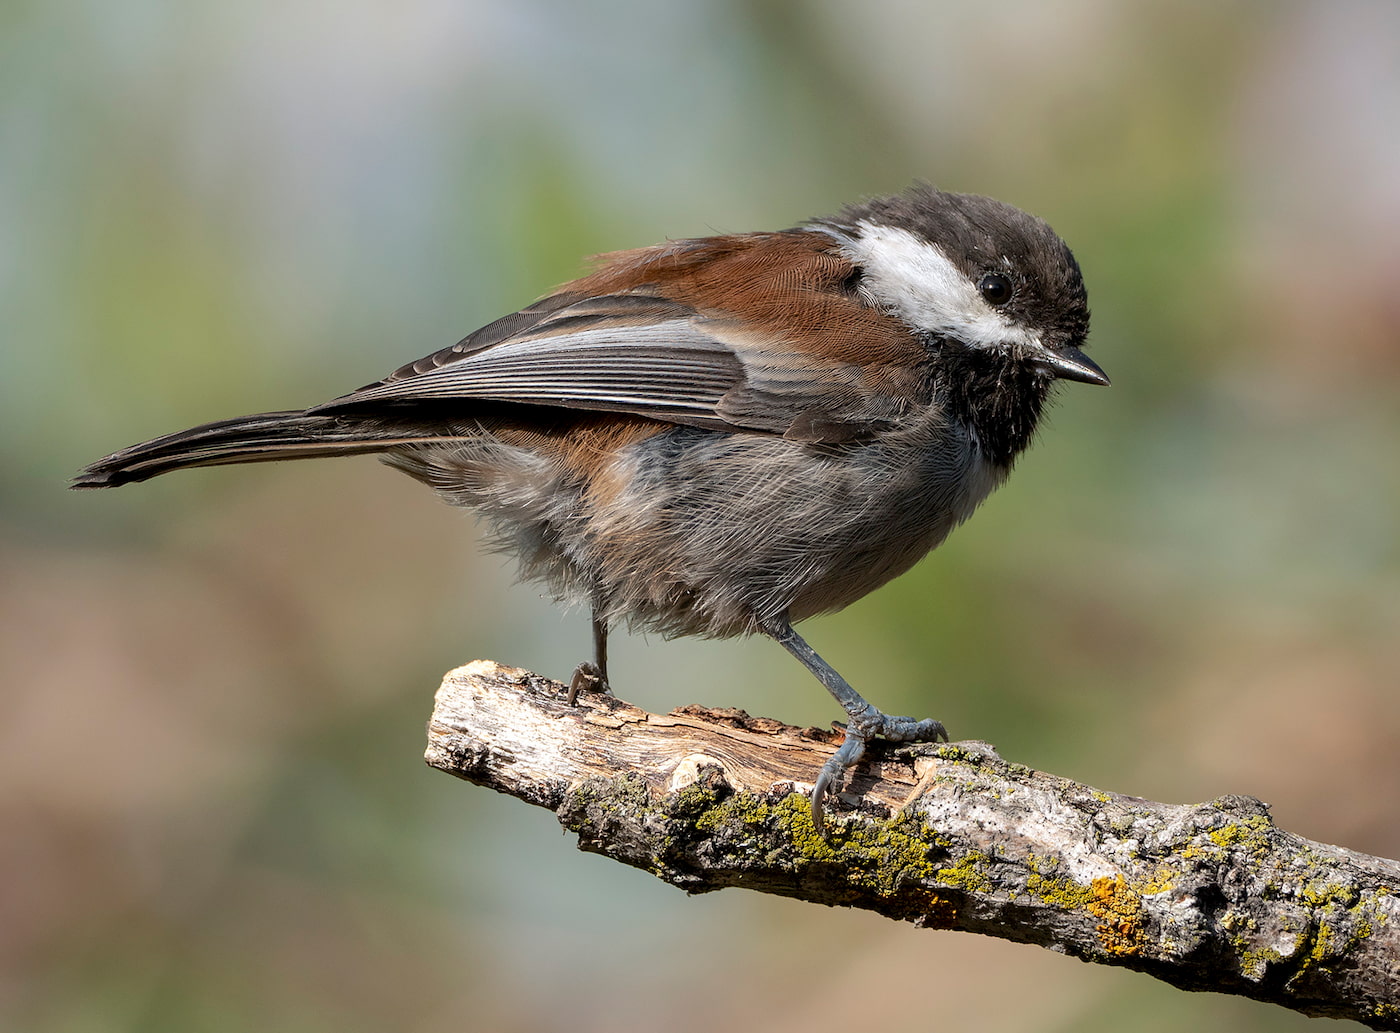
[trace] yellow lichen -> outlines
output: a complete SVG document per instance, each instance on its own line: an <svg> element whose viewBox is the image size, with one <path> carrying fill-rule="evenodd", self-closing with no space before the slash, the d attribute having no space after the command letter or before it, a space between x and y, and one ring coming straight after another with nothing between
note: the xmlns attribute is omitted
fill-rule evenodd
<svg viewBox="0 0 1400 1033"><path fill-rule="evenodd" d="M1087 906L1091 914L1100 919L1096 932L1103 947L1108 953L1123 956L1137 955L1146 939L1142 923L1141 895L1131 888L1123 875L1119 873L1111 877L1095 878L1091 884L1092 898Z"/></svg>
<svg viewBox="0 0 1400 1033"><path fill-rule="evenodd" d="M1059 862L1054 858L1044 858L1030 853L1028 861L1027 891L1041 901L1068 910L1078 910L1086 907L1092 898L1092 891L1089 887L1066 878L1051 875L1041 869L1055 868Z"/></svg>
<svg viewBox="0 0 1400 1033"><path fill-rule="evenodd" d="M1237 821L1229 822L1207 833L1210 840L1224 851L1241 846L1257 859L1263 858L1270 849L1268 833L1274 828L1272 820L1266 815L1256 814Z"/></svg>
<svg viewBox="0 0 1400 1033"><path fill-rule="evenodd" d="M991 881L985 870L986 859L979 854L969 853L956 862L954 866L941 868L934 873L934 877L938 882L972 892L985 892L991 888Z"/></svg>
<svg viewBox="0 0 1400 1033"><path fill-rule="evenodd" d="M1175 886L1177 879L1176 873L1170 868L1164 866L1158 868L1151 878L1136 887L1137 891L1143 896L1148 896L1169 891Z"/></svg>

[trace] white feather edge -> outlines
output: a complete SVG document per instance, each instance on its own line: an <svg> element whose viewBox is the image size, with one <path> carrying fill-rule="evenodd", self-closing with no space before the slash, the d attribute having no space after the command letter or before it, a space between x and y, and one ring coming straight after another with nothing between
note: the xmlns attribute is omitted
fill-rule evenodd
<svg viewBox="0 0 1400 1033"><path fill-rule="evenodd" d="M734 385L731 371L705 359L706 354L734 359L733 351L695 326L692 317L640 326L596 327L562 333L535 333L512 339L423 372L359 391L343 400L370 401L379 398L447 398L456 396L569 399L636 403L655 408L693 409L709 414L720 397ZM627 358L628 349L661 345L671 354L662 359L650 354L644 363ZM672 389L664 393L656 389L663 381ZM625 384L634 390L618 392Z"/></svg>

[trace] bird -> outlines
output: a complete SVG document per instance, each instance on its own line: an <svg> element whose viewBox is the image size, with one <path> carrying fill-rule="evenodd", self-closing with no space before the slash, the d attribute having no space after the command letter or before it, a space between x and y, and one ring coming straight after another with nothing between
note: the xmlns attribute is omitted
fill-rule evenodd
<svg viewBox="0 0 1400 1033"><path fill-rule="evenodd" d="M608 689L607 637L619 625L662 635L719 638L759 634L776 641L812 673L846 712L843 741L812 782L810 817L825 836L825 798L874 741L935 742L948 739L941 721L886 714L868 701L793 629L806 618L839 610L908 570L947 537L1004 480L1027 445L1058 381L1108 385L1108 376L1083 351L1090 324L1086 287L1073 253L1047 223L1007 203L917 182L902 193L865 200L781 231L718 234L603 254L584 276L369 385L303 410L268 412L209 423L124 448L82 469L72 488L107 488L193 467L370 453L486 519L492 547L517 557L521 579L542 584L557 601L590 607L594 655L575 669L567 694Z"/></svg>

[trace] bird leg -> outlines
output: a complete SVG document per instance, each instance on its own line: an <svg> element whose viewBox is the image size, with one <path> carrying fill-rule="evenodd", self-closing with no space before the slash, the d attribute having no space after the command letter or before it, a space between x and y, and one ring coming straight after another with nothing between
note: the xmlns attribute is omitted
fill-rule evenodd
<svg viewBox="0 0 1400 1033"><path fill-rule="evenodd" d="M876 736L895 742L932 742L949 740L942 722L931 719L916 720L910 717L887 715L868 702L795 631L785 615L758 620L760 630L780 644L816 676L849 715L845 740L835 753L823 766L814 785L811 800L812 817L819 834L824 835L823 805L826 792L840 776L863 757L868 740Z"/></svg>
<svg viewBox="0 0 1400 1033"><path fill-rule="evenodd" d="M571 679L566 700L568 705L574 705L580 691L590 691L609 692L607 669L607 648L608 626L606 618L602 614L602 606L595 600L592 609L592 626L594 650L594 660L581 662L576 668Z"/></svg>

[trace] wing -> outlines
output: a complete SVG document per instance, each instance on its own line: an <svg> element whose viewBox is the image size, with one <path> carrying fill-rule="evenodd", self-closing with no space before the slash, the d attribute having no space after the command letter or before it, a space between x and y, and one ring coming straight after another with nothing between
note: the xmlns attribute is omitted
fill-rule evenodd
<svg viewBox="0 0 1400 1033"><path fill-rule="evenodd" d="M377 383L320 407L320 412L373 404L481 399L560 407L624 412L677 422L723 425L715 410L726 393L743 382L742 366L732 350L703 331L697 312L662 298L627 294L579 299L541 312L528 309L485 327L456 345L406 366Z"/></svg>
<svg viewBox="0 0 1400 1033"><path fill-rule="evenodd" d="M854 267L832 252L833 242L823 234L794 232L687 240L612 257L603 268L531 306L480 329L457 344L397 370L383 380L311 410L324 413L373 407L472 399L625 413L694 426L774 433L809 441L839 441L861 436L899 416L923 390L925 351L903 325L861 303L851 288Z"/></svg>

